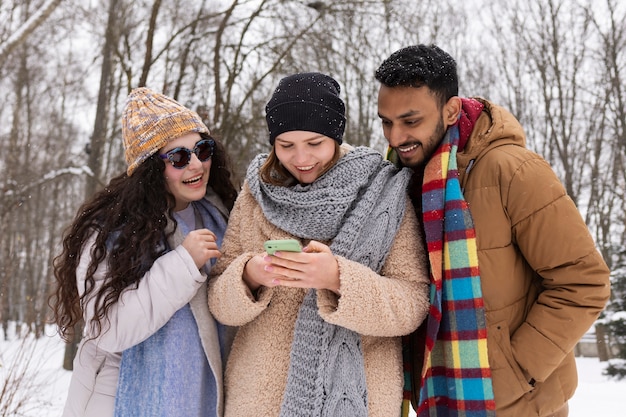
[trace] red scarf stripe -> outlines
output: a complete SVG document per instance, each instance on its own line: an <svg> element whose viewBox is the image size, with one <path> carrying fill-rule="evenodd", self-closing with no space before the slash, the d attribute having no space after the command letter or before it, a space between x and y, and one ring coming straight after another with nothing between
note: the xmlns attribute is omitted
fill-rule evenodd
<svg viewBox="0 0 626 417"><path fill-rule="evenodd" d="M462 278L470 276L475 276L479 272L479 268L476 266L472 267L469 267L452 269L444 271L444 278L454 279L455 278Z"/></svg>
<svg viewBox="0 0 626 417"><path fill-rule="evenodd" d="M445 179L434 179L424 184L423 185L422 190L425 191L430 191L434 190L441 189L445 186Z"/></svg>
<svg viewBox="0 0 626 417"><path fill-rule="evenodd" d="M424 211L423 215L424 217L424 221L435 221L440 220L438 221L443 221L444 217L444 213L445 213L443 209L437 209L439 210Z"/></svg>

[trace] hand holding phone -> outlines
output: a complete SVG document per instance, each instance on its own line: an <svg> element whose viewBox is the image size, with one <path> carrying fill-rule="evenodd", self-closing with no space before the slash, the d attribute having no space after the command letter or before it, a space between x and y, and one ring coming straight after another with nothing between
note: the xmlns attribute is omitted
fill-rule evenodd
<svg viewBox="0 0 626 417"><path fill-rule="evenodd" d="M278 251L284 251L279 257L273 256L269 259L265 258L266 263L263 267L263 271L270 273L271 282L261 282L261 284L270 287L278 286L304 288L327 289L339 294L340 282L338 261L328 246L316 241L309 241L306 247L302 248L298 240L291 239L287 240L280 240L266 241L264 247L269 255L273 255ZM306 255L288 255L287 252L304 252L306 248Z"/></svg>
<svg viewBox="0 0 626 417"><path fill-rule="evenodd" d="M264 249L269 255L273 255L277 251L298 252L302 252L302 247L299 241L294 239L285 239L281 240L269 240L264 243Z"/></svg>

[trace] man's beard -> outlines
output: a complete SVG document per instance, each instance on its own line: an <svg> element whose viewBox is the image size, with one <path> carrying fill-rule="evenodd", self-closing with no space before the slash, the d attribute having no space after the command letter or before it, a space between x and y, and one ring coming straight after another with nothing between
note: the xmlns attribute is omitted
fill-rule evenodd
<svg viewBox="0 0 626 417"><path fill-rule="evenodd" d="M441 117L432 135L425 141L421 141L420 146L421 146L424 157L423 161L417 162L413 164L408 164L402 161L401 154L397 149L396 151L400 160L404 166L415 169L419 166L424 165L428 162L433 155L440 144L444 136L445 136L446 130L444 127L443 117Z"/></svg>

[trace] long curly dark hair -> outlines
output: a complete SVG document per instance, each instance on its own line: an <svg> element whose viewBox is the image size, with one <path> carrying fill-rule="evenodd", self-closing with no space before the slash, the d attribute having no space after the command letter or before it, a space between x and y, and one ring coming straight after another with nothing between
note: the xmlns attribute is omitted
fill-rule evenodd
<svg viewBox="0 0 626 417"><path fill-rule="evenodd" d="M62 243L62 251L53 261L54 270L57 286L50 298L54 321L62 338L68 341L72 339L75 325L82 320L82 308L88 299L95 296L95 313L89 324L93 329L92 337L100 335L109 310L118 300L122 291L128 287L137 287L141 278L153 264L166 250L163 244L169 236L166 231L168 219L176 224L173 214L176 199L167 189L164 176L165 164L157 155L152 155L129 176L124 173L112 179L109 185L80 207L75 218L66 231ZM238 193L231 179L230 161L222 144L216 140L208 184L221 198L228 210L231 210ZM77 285L76 272L85 243L95 233L96 239L91 251L91 260L86 273L84 293L80 297ZM107 260L107 270L104 282L97 293L93 293L95 286L94 274L100 264ZM200 133L205 140L208 134Z"/></svg>

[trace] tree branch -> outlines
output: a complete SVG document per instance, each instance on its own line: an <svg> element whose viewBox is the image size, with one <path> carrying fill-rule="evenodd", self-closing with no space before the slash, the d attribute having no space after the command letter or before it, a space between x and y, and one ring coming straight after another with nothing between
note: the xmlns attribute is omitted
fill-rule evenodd
<svg viewBox="0 0 626 417"><path fill-rule="evenodd" d="M0 61L4 61L9 54L17 47L22 44L31 33L45 20L46 20L61 2L63 0L49 0L33 15L12 35L2 44L0 44Z"/></svg>

